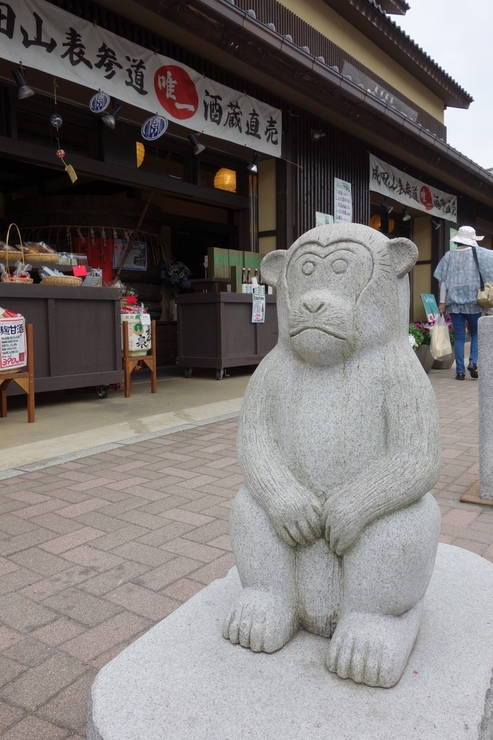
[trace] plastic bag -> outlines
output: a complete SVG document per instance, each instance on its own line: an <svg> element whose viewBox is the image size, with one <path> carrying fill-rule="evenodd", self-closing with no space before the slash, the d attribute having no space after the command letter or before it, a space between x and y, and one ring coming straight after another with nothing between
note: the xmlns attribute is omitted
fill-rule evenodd
<svg viewBox="0 0 493 740"><path fill-rule="evenodd" d="M440 314L435 323L430 330L431 334L430 349L432 355L435 360L442 360L451 356L453 352L449 332L448 326L443 315Z"/></svg>

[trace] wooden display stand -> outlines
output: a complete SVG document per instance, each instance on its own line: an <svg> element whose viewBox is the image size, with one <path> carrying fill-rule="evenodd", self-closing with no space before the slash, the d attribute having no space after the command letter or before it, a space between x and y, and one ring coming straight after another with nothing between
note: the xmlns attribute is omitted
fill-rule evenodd
<svg viewBox="0 0 493 740"><path fill-rule="evenodd" d="M151 350L150 354L136 357L129 355L128 322L122 322L123 330L123 365L125 389L125 398L129 398L131 390L131 374L139 361L143 361L151 371L151 393L156 393L157 389L156 381L157 377L156 348L156 323L154 319L151 323Z"/></svg>
<svg viewBox="0 0 493 740"><path fill-rule="evenodd" d="M18 385L27 395L27 403L28 423L33 423L35 420L35 402L34 379L33 331L33 325L28 323L26 327L27 349L27 362L26 371L6 373L0 374L0 417L7 417L7 388L12 381Z"/></svg>

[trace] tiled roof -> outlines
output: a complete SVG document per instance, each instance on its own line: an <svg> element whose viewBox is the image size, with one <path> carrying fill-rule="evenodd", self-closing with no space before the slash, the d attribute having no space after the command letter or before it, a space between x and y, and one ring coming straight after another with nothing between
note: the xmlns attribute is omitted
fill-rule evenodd
<svg viewBox="0 0 493 740"><path fill-rule="evenodd" d="M376 44L386 53L407 69L425 85L437 93L447 105L452 107L467 108L473 99L456 81L427 54L388 14L376 0L323 0L326 4L347 20ZM440 96L439 88L443 91Z"/></svg>

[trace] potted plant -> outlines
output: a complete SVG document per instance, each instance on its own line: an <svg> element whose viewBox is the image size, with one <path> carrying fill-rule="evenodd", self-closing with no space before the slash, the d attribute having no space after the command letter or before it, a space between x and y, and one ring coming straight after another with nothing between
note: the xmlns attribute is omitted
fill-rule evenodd
<svg viewBox="0 0 493 740"><path fill-rule="evenodd" d="M175 297L181 293L190 292L191 288L190 277L191 271L184 263L180 262L171 263L163 261L160 265L160 272L163 283L168 286L171 295L170 306L170 320L176 320L176 308Z"/></svg>
<svg viewBox="0 0 493 740"><path fill-rule="evenodd" d="M423 367L423 368L427 374L430 370L434 361L430 351L430 342L431 340L430 325L419 322L409 323L409 337L415 352Z"/></svg>

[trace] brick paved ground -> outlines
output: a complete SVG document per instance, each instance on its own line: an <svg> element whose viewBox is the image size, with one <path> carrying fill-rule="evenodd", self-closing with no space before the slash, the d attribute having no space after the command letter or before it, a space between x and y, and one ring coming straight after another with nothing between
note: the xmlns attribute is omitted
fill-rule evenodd
<svg viewBox="0 0 493 740"><path fill-rule="evenodd" d="M225 420L175 433L0 481L0 737L9 740L61 740L84 737L86 707L89 688L98 670L131 642L213 580L226 574L233 562L228 535L228 514L232 498L242 480L235 454L236 420ZM493 562L493 508L460 503L460 496L478 478L477 383L454 381L453 372L442 371L430 375L440 406L444 466L442 476L434 492L443 512L442 541L470 549Z"/></svg>

